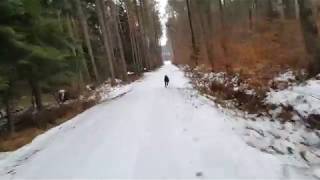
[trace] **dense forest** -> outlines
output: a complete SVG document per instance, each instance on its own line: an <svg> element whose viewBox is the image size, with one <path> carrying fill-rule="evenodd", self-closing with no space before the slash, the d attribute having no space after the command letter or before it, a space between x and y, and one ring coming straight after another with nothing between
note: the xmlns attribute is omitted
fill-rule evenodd
<svg viewBox="0 0 320 180"><path fill-rule="evenodd" d="M0 179L73 179L77 178L98 179L262 179L320 179L320 0L0 0Z"/></svg>
<svg viewBox="0 0 320 180"><path fill-rule="evenodd" d="M228 107L232 106L249 113L264 115L273 118L277 117L283 122L291 121L295 118L313 128L320 129L318 108L319 100L316 82L320 77L320 38L319 34L320 12L320 3L316 0L201 0L168 0L168 11L167 33L172 49L173 63L183 65L187 75L191 79L193 84L201 93L211 96L218 103ZM276 115L269 113L276 109L280 113Z"/></svg>
<svg viewBox="0 0 320 180"><path fill-rule="evenodd" d="M173 50L173 61L178 64L189 64L193 66L204 64L212 71L229 71L258 76L266 76L285 68L307 69L311 76L318 74L320 71L320 57L319 59L320 45L317 23L319 20L319 11L320 7L318 0L209 0L169 0L169 6L168 10L169 18L167 25L168 29L168 36L171 42Z"/></svg>
<svg viewBox="0 0 320 180"><path fill-rule="evenodd" d="M0 5L1 16L0 21L0 100L1 114L7 118L10 132L15 132L15 113L21 105L21 101L26 101L23 109L31 107L31 113L38 113L47 109L48 99L55 98L56 92L62 89L67 89L76 98L85 91L88 84L96 86L105 82L116 83L116 79L120 79L124 82L130 81L130 74L139 74L157 68L162 64L159 40L162 34L159 13L154 0L121 0L117 1L107 0L1 0Z"/></svg>

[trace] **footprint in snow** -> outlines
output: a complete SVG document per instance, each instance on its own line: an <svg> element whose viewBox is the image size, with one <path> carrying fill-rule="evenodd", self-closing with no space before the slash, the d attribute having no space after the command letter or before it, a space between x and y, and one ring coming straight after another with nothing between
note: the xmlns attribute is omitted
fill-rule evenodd
<svg viewBox="0 0 320 180"><path fill-rule="evenodd" d="M203 172L197 172L196 175L196 177L200 178L203 177Z"/></svg>
<svg viewBox="0 0 320 180"><path fill-rule="evenodd" d="M13 170L8 171L7 174L13 175L17 174L16 173L15 169L11 169Z"/></svg>

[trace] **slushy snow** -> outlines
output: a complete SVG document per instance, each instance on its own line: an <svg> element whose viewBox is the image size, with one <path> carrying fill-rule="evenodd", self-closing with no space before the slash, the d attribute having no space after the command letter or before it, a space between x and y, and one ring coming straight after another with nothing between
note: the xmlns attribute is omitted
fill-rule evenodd
<svg viewBox="0 0 320 180"><path fill-rule="evenodd" d="M22 179L101 178L129 178L133 179L152 178L201 178L264 179L287 179L300 177L299 171L288 171L288 165L276 156L261 151L248 145L232 128L230 117L219 110L213 103L197 93L191 86L181 70L171 64L167 64L155 72L147 73L143 79L130 85L130 91L126 88L122 89L126 94L113 100L105 101L77 116L71 120L39 136L30 144L14 152L7 153L0 155L0 179ZM170 78L169 88L164 88L163 77L166 73ZM120 94L116 88L112 94Z"/></svg>

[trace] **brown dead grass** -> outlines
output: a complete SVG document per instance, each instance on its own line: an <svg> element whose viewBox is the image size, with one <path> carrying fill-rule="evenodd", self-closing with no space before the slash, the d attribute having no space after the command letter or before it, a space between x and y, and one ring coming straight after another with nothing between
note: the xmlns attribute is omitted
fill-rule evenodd
<svg viewBox="0 0 320 180"><path fill-rule="evenodd" d="M39 115L40 118L46 118L46 120L41 119L38 121L50 121L45 126L37 127L29 122L33 121L28 121L29 123L22 123L18 124L16 132L12 135L5 135L0 137L0 152L13 151L27 144L31 143L34 138L41 134L42 134L50 129L59 125L73 118L78 114L95 105L96 104L94 101L84 102L75 101L75 102L66 105L62 105L62 106L58 108L52 109Z"/></svg>
<svg viewBox="0 0 320 180"><path fill-rule="evenodd" d="M223 38L221 30L215 30L212 40L214 46L212 50L214 57L214 71L227 71L227 69L245 76L253 78L261 82L256 84L263 84L276 74L288 68L295 69L302 69L308 67L308 57L305 51L304 43L300 27L299 21L295 20L286 20L285 22L275 21L270 22L266 20L260 20L254 24L254 29L250 31L247 26L237 24L228 26L227 30L225 30L226 38ZM190 43L186 37L181 35L175 39L176 45L174 61L178 64L186 64L195 65L190 62L190 56L191 52ZM199 64L205 64L209 68L211 67L205 51L205 43L198 37L198 43L200 51L199 60ZM222 47L223 41L226 45L226 51L224 51Z"/></svg>
<svg viewBox="0 0 320 180"><path fill-rule="evenodd" d="M214 44L215 67L214 71L231 71L234 73L238 73L254 87L263 87L267 85L269 81L280 72L290 69L296 70L301 69L306 69L308 66L308 57L305 50L302 34L301 34L299 22L295 20L288 20L283 23L276 21L271 22L267 21L261 21L255 24L254 30L250 31L247 27L233 27L229 30L226 42L227 54L221 49L221 38L218 34L213 40ZM209 65L206 59L201 59L201 63Z"/></svg>
<svg viewBox="0 0 320 180"><path fill-rule="evenodd" d="M64 112L60 117L56 117L55 122L54 124L51 123L47 124L45 128L39 128L31 126L30 124L24 127L20 127L18 131L16 131L13 135L9 135L1 136L0 139L0 152L4 152L13 151L18 149L27 144L31 143L33 139L39 135L44 133L52 128L57 126L71 119L77 115L78 114L84 111L85 109L81 109L85 107L86 109L92 106L94 105L92 104L89 106L84 106L80 107L79 105L73 104L74 108L70 109L66 109L67 111L63 110Z"/></svg>
<svg viewBox="0 0 320 180"><path fill-rule="evenodd" d="M29 143L37 136L46 131L41 129L35 128L27 128L29 129L25 129L13 135L0 138L0 151L2 152L13 151Z"/></svg>

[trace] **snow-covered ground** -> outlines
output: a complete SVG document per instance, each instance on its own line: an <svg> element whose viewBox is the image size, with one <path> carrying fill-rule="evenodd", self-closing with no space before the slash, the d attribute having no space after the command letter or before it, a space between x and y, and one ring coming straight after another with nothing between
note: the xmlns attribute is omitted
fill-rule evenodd
<svg viewBox="0 0 320 180"><path fill-rule="evenodd" d="M271 121L270 117L262 116L255 114L248 114L242 111L233 109L226 109L218 106L226 115L228 118L228 122L230 123L234 130L248 145L268 154L272 154L281 159L284 164L283 169L284 173L288 175L287 177L293 178L295 176L299 174L299 179L320 179L320 135L319 131L307 128L303 122L295 121L297 122L290 122L290 121L283 123L279 120Z"/></svg>
<svg viewBox="0 0 320 180"><path fill-rule="evenodd" d="M292 168L295 161L286 160L247 145L246 141L233 129L236 123L232 115L223 112L212 102L197 93L191 86L181 70L171 64L167 64L155 72L146 74L144 79L130 85L130 91L123 89L127 94L109 101L105 101L77 116L71 120L57 127L38 137L30 144L14 152L4 154L0 156L0 179L25 179L98 178L133 178L137 179L156 178L195 178L270 179L311 178L312 176L302 176L303 166ZM169 88L164 88L163 77L166 73L171 79ZM115 89L114 94L124 94Z"/></svg>
<svg viewBox="0 0 320 180"><path fill-rule="evenodd" d="M268 93L268 95L266 99L266 103L279 105L281 104L287 106L291 106L301 115L305 117L306 117L312 114L320 114L320 80L313 79L309 80L305 83L306 84L290 86L289 88L282 90L278 91L274 90Z"/></svg>

